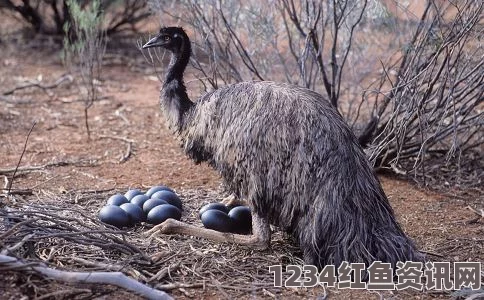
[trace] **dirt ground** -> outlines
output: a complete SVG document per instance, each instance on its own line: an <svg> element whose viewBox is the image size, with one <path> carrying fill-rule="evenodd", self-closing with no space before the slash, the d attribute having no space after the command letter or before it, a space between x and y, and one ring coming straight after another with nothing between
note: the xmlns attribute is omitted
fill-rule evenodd
<svg viewBox="0 0 484 300"><path fill-rule="evenodd" d="M219 176L206 165L196 165L185 157L177 142L165 128L159 112L158 99L160 85L135 48L135 39L126 45L133 49L125 52L115 48L109 49L103 68L102 80L98 87L103 97L88 111L93 140L87 141L83 118L83 104L75 84L66 82L54 89L28 88L0 97L0 174L12 175L10 168L15 168L22 152L27 134L35 121L18 173L13 183L14 197L0 197L1 205L19 209L26 204L46 204L50 199L73 201L80 207L85 207L92 217L96 217L96 211L104 204L99 201L77 202L72 195L95 191L108 193L122 192L131 187L145 189L156 184L164 184L189 195L190 191L214 191L210 196L214 201L222 199ZM403 228L427 254L429 259L436 261L484 261L484 221L468 208L483 209L484 200L478 191L457 191L449 189L438 192L420 188L408 181L388 175L379 178ZM67 73L60 60L59 47L47 38L36 37L30 41L20 37L0 43L0 94L23 84L27 80L40 80L44 84L51 84ZM259 297L264 298L313 298L324 295L322 289L273 289L261 291L237 291L222 287L228 283L221 278L219 287L200 287L172 289L168 291L172 296L210 299L238 297L247 298ZM429 292L421 293L405 291L384 293L349 291L331 289L328 296L334 299L375 299L379 298L408 299L450 298L452 292ZM26 287L24 277L9 273L1 274L2 299L23 299L41 297L42 293L37 293ZM100 298L134 298L116 288L110 288ZM193 215L206 199L192 201L186 214ZM188 89L197 94L198 82L187 79ZM239 255L238 247L222 248L231 256ZM288 248L290 244L283 238L278 243L279 247ZM78 288L65 284L56 284L52 288ZM263 251L260 255L273 255L276 250ZM186 270L179 270L186 277L195 276ZM184 237L169 237L179 241L184 241ZM171 283L170 278L166 278L163 283ZM49 297L63 299L61 295Z"/></svg>

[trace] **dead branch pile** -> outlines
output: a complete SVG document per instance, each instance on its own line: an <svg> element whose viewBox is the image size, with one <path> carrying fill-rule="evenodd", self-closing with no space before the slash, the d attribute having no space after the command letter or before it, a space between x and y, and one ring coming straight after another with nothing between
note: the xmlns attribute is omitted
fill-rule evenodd
<svg viewBox="0 0 484 300"><path fill-rule="evenodd" d="M293 254L298 252L297 247L291 246L278 235L272 249L263 253L232 245L220 244L183 236L162 236L151 240L142 234L149 229L142 226L121 230L102 223L96 218L98 211L112 193L88 191L84 193L69 194L58 196L50 195L37 201L27 201L11 196L9 207L0 208L0 270L14 274L29 285L34 287L32 292L37 297L49 294L53 284L67 283L75 287L69 287L69 296L78 295L85 297L128 292L150 298L161 297L163 290L190 296L188 288L211 289L223 294L255 294L264 295L278 293L277 289L273 287L273 279L267 268L271 265L299 261ZM200 225L197 214L200 204L216 201L222 198L218 193L194 190L180 192L184 200L184 218L187 222ZM117 289L107 284L122 287ZM56 279L54 283L47 279ZM44 203L41 205L27 203Z"/></svg>
<svg viewBox="0 0 484 300"><path fill-rule="evenodd" d="M475 42L482 33L481 23L484 4L472 1L461 1L462 6L450 5L435 8L430 1L427 5L410 44L397 64L388 68L397 72L396 76L392 78L385 67L380 83L373 89L369 89L368 93L373 94L373 90L379 91L374 99L380 105L375 105L374 119L379 121L373 132L372 143L369 148L370 158L377 166L403 170L403 173L414 174L425 184L427 179L444 178L451 182L470 187L482 185L482 144L484 144L482 102L484 91L484 65L482 58L484 53L481 45ZM391 85L390 91L382 93L384 85Z"/></svg>
<svg viewBox="0 0 484 300"><path fill-rule="evenodd" d="M271 249L260 251L229 244L221 244L192 237L173 235L161 235L150 239L146 233L151 227L145 224L122 230L101 223L97 218L97 213L114 190L88 190L66 192L62 194L43 193L39 192L25 198L16 194L0 199L0 274L4 279L0 281L0 290L3 282L11 282L6 291L15 286L19 287L24 295L34 298L91 298L103 296L132 299L138 297L163 299L163 291L174 297L197 297L201 294L227 298L240 297L282 297L288 290L274 287L274 278L267 268L272 265L302 264L298 247L285 235L276 230L271 243ZM472 255L472 260L479 259L484 240L477 238L449 238L422 250L431 258L446 261L465 252ZM198 211L202 205L220 200L225 197L221 192L193 189L177 191L183 200L184 209L182 221L202 227L198 217ZM327 292L322 287L307 289L298 289L290 292L307 298L309 294L322 295ZM478 216L465 224L480 222L483 212L469 207ZM283 271L283 279L291 275ZM331 293L338 293L337 289L330 289ZM476 227L476 235L480 230Z"/></svg>

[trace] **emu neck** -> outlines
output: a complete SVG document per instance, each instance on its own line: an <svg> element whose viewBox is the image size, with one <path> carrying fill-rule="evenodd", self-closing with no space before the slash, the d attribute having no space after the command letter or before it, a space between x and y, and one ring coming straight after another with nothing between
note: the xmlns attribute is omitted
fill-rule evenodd
<svg viewBox="0 0 484 300"><path fill-rule="evenodd" d="M183 75L190 58L191 50L190 46L185 44L180 48L182 48L180 52L175 53L175 52L172 53L168 71L165 77L165 84L172 81L176 81L183 82Z"/></svg>
<svg viewBox="0 0 484 300"><path fill-rule="evenodd" d="M184 125L184 119L187 112L193 105L187 94L183 79L183 74L188 63L190 55L190 47L188 42L188 45L183 45L180 53L172 53L172 55L168 71L166 75L162 90L162 93L160 101L161 106L169 127L178 133L182 132Z"/></svg>

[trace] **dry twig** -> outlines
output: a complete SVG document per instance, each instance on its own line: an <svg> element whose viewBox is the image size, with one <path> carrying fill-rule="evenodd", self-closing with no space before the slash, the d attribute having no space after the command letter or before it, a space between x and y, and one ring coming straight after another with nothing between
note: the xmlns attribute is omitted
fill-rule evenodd
<svg viewBox="0 0 484 300"><path fill-rule="evenodd" d="M101 135L97 136L100 138L104 138L118 140L124 141L127 145L127 147L126 151L122 157L120 158L119 163L123 163L125 162L131 157L132 153L132 148L133 144L135 141L131 139L124 137L115 136L109 135Z"/></svg>
<svg viewBox="0 0 484 300"><path fill-rule="evenodd" d="M157 272L157 273L147 280L148 283L157 280L159 280L165 277L170 271L174 271L175 270L179 267L179 263L176 263L174 264L164 268Z"/></svg>
<svg viewBox="0 0 484 300"><path fill-rule="evenodd" d="M25 153L28 141L29 138L31 133L37 122L35 121L34 121L28 133L24 144L23 149L18 162L14 170L13 169L13 174L10 181L8 182L7 180L7 195L10 194L11 189L15 178L15 176L19 168L19 166L23 157L23 156Z"/></svg>
<svg viewBox="0 0 484 300"><path fill-rule="evenodd" d="M13 167L8 168L0 169L0 173L1 175L5 174L9 174L13 172L16 173L16 169L19 172L23 172L36 171L45 169L49 167L55 167L72 165L81 166L91 166L95 165L95 164L89 161L80 160L78 161L63 161L53 162L35 166Z"/></svg>
<svg viewBox="0 0 484 300"><path fill-rule="evenodd" d="M66 81L70 83L71 82L73 81L73 77L70 75L63 75L63 76L56 80L54 83L50 84L42 84L40 81L36 80L28 80L19 86L13 88L4 92L3 91L3 95L10 95L16 92L17 91L25 89L34 87L39 88L47 92L47 90L51 89L56 88ZM49 96L51 96L50 93Z"/></svg>
<svg viewBox="0 0 484 300"><path fill-rule="evenodd" d="M481 209L477 210L470 206L465 207L470 210L479 216L480 218L484 218L484 209Z"/></svg>
<svg viewBox="0 0 484 300"><path fill-rule="evenodd" d="M36 300L49 299L56 298L54 297L59 296L63 298L63 299L72 297L79 294L90 294L93 292L89 289L75 289L69 288L69 289L51 292L35 298Z"/></svg>
<svg viewBox="0 0 484 300"><path fill-rule="evenodd" d="M149 299L173 299L168 295L162 291L151 288L133 279L126 276L120 272L70 272L53 269L48 267L44 264L39 263L35 265L28 264L14 257L4 255L0 255L0 264L10 268L14 268L19 270L34 271L42 275L59 281L71 283L81 283L104 284L108 284L117 286Z"/></svg>

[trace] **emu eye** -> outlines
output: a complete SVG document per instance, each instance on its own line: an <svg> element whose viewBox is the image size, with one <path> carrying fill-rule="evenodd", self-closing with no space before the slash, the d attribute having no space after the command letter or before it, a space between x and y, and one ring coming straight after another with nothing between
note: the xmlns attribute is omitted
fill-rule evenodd
<svg viewBox="0 0 484 300"><path fill-rule="evenodd" d="M171 39L171 37L169 36L164 36L163 39L165 41L170 41Z"/></svg>

